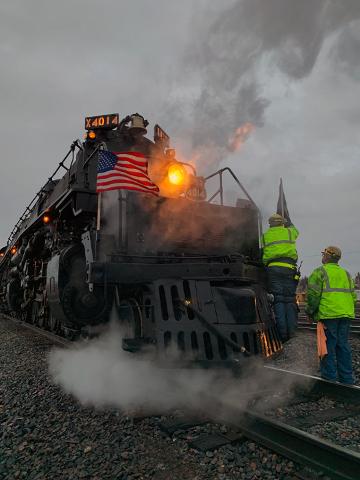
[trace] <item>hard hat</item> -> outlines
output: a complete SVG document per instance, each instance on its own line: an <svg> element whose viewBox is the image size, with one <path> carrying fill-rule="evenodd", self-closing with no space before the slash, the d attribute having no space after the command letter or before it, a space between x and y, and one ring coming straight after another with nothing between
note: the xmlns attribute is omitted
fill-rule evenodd
<svg viewBox="0 0 360 480"><path fill-rule="evenodd" d="M270 225L274 224L278 225L282 225L285 223L285 219L279 214L275 213L276 214L271 215L268 220Z"/></svg>
<svg viewBox="0 0 360 480"><path fill-rule="evenodd" d="M339 248L335 246L329 246L325 248L325 249L322 253L326 254L334 258L340 259L342 254L340 248Z"/></svg>

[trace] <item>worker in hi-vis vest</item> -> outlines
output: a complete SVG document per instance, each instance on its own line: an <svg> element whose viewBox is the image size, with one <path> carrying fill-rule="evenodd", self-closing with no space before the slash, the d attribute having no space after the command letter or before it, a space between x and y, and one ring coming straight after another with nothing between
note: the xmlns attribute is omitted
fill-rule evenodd
<svg viewBox="0 0 360 480"><path fill-rule="evenodd" d="M262 259L267 271L268 289L274 298L274 309L277 326L283 343L293 336L297 326L298 310L296 302L296 290L299 278L297 270L297 262L298 256L296 246L296 240L299 234L298 230L292 224L290 219L287 220L279 214L273 214L269 219L270 228L262 235L262 244L263 250Z"/></svg>
<svg viewBox="0 0 360 480"><path fill-rule="evenodd" d="M338 265L341 255L341 250L334 246L328 246L322 253L322 266L314 270L308 279L307 301L306 312L310 318L323 324L325 330L327 355L320 359L320 369L322 378L347 384L353 384L354 380L352 367L351 350L349 343L349 332L351 319L355 318L355 306L357 299L352 278L347 271Z"/></svg>

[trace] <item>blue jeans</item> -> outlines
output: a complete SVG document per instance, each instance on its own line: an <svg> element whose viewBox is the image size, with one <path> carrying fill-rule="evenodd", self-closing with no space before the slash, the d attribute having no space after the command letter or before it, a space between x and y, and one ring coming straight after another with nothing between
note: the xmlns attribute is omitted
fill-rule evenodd
<svg viewBox="0 0 360 480"><path fill-rule="evenodd" d="M328 353L320 362L320 369L322 378L329 380L335 381L338 379L339 382L347 384L353 384L354 380L352 368L352 364L351 349L348 338L351 319L345 318L340 318L338 319L334 319L320 320L324 323L325 329L326 339Z"/></svg>
<svg viewBox="0 0 360 480"><path fill-rule="evenodd" d="M297 328L298 314L298 310L296 302L296 292L297 282L294 278L295 273L293 269L282 267L274 267L267 267L268 286L269 292L273 294L274 298L274 311L277 325L282 341L286 341L293 336Z"/></svg>

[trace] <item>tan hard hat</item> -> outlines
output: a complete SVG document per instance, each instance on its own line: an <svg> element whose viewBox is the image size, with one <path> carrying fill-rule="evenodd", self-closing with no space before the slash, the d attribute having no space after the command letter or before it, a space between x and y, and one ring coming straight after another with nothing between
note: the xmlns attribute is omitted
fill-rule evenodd
<svg viewBox="0 0 360 480"><path fill-rule="evenodd" d="M283 225L285 223L285 219L279 214L275 213L276 214L271 215L268 220L269 224L274 224Z"/></svg>
<svg viewBox="0 0 360 480"><path fill-rule="evenodd" d="M342 254L341 249L335 246L329 246L325 248L325 249L322 253L328 254L331 257L340 259Z"/></svg>

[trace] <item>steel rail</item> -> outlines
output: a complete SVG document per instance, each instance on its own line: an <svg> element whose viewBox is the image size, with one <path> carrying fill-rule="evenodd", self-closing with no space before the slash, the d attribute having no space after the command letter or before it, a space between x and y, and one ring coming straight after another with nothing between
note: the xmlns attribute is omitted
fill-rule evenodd
<svg viewBox="0 0 360 480"><path fill-rule="evenodd" d="M244 410L238 409L221 401L218 410L220 412L218 421L226 423L234 429L239 429L244 436L296 462L320 472L324 473L334 480L358 480L360 469L360 453L342 447L281 421L272 418L250 408ZM304 394L311 400L312 395L324 395L345 402L360 404L360 387L331 382L312 375L307 375L270 366L263 366L274 385L272 392L267 391L266 394L276 393L281 385L293 387L297 393Z"/></svg>
<svg viewBox="0 0 360 480"><path fill-rule="evenodd" d="M268 371L271 375L275 385L279 385L286 384L294 386L296 390L308 394L324 395L335 399L358 404L360 403L360 386L343 384L338 382L334 382L326 380L314 375L304 374L271 366L264 366L264 369Z"/></svg>
<svg viewBox="0 0 360 480"><path fill-rule="evenodd" d="M297 327L299 329L297 330L305 331L316 332L316 326L309 324L307 325L299 323ZM354 327L350 327L349 332L351 334L359 335L360 333L360 327L358 326L352 326Z"/></svg>
<svg viewBox="0 0 360 480"><path fill-rule="evenodd" d="M360 454L336 445L326 440L320 438L279 421L271 419L262 414L253 412L249 410L241 412L231 407L226 407L226 414L227 418L238 418L230 423L226 418L220 419L228 424L241 430L246 437L296 462L328 475L332 480L358 480L360 469Z"/></svg>
<svg viewBox="0 0 360 480"><path fill-rule="evenodd" d="M310 323L306 321L302 320L299 320L297 326L298 329L304 331L309 331L316 332L317 326L315 322L314 323ZM360 326L358 322L355 324L351 324L350 327L349 332L352 334L359 334L360 332Z"/></svg>
<svg viewBox="0 0 360 480"><path fill-rule="evenodd" d="M23 321L16 318L0 312L0 318L3 317L11 321L15 324L20 326L41 336L46 338L51 341L55 344L62 346L69 347L71 343L69 340L54 333L43 329L34 325Z"/></svg>

